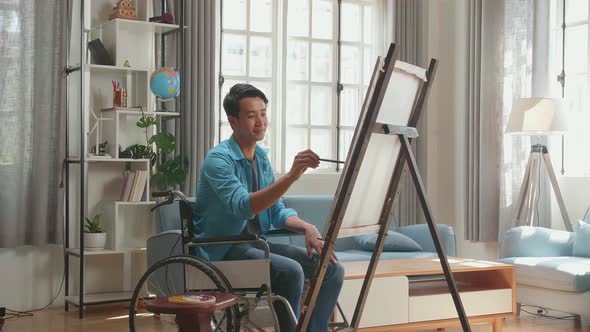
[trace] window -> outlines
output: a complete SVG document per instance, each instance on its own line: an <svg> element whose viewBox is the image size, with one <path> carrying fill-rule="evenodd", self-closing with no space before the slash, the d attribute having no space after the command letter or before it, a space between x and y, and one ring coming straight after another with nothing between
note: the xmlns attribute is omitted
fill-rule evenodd
<svg viewBox="0 0 590 332"><path fill-rule="evenodd" d="M589 39L588 29L589 23L589 9L588 0L567 0L565 10L565 79L564 106L569 118L569 129L565 137L564 147L565 167L567 176L590 176L590 154L586 153L587 149L587 144L590 140L590 134L588 134L588 125L590 121L590 108L589 91L590 73L588 65L590 59L588 51ZM551 30L549 62L550 66L549 77L551 96L561 97L562 89L555 77L562 71L562 36L563 0L552 0L550 14ZM551 145L561 146L561 138L552 138ZM562 148L552 150L558 153Z"/></svg>
<svg viewBox="0 0 590 332"><path fill-rule="evenodd" d="M274 115L275 96L273 86L276 82L272 78L276 76L277 68L277 49L276 32L272 29L276 24L276 10L275 1L269 0L222 0L221 66L221 80L219 107L219 119L220 126L218 136L220 141L230 137L232 131L222 106L223 98L235 83L249 83L255 86L265 93L269 101L268 109L269 125L265 138L261 145L272 149L269 157L276 166L275 154L271 136L275 126Z"/></svg>
<svg viewBox="0 0 590 332"><path fill-rule="evenodd" d="M311 148L324 158L344 160L349 146L378 51L377 14L381 0L344 0L340 1L334 0L224 0L222 6L221 59L219 110L219 141L228 138L232 132L221 104L225 94L236 83L245 82L255 85L265 93L269 100L269 129L262 145L271 149L270 157L276 172L287 172L295 154L304 149ZM317 171L336 171L337 164L322 163Z"/></svg>

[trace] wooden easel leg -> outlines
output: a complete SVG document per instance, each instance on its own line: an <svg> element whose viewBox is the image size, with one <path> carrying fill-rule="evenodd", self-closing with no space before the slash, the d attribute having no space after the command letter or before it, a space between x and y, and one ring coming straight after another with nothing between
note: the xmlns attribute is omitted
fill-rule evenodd
<svg viewBox="0 0 590 332"><path fill-rule="evenodd" d="M429 227L432 238L446 279L464 332L470 332L471 330L463 305L461 301L455 281L446 256L443 250L434 222L433 214L426 197L426 192L422 180L418 171L418 167L414 156L412 152L409 140L405 135L398 135L400 140L402 149L414 182L419 200Z"/></svg>

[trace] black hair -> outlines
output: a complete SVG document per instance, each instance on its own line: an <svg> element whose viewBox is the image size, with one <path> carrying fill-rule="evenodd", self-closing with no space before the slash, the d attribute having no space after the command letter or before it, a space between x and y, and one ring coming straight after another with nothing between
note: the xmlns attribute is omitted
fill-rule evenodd
<svg viewBox="0 0 590 332"><path fill-rule="evenodd" d="M243 98L254 97L258 97L262 99L267 106L268 102L268 99L262 91L255 87L249 84L244 84L238 83L233 86L224 98L223 105L227 116L239 117L239 101Z"/></svg>

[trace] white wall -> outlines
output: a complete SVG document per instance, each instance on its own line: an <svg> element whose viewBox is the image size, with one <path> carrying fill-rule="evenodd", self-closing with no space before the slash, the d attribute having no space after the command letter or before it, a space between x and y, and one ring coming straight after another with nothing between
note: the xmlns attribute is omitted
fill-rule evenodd
<svg viewBox="0 0 590 332"><path fill-rule="evenodd" d="M582 220L587 209L590 205L590 178L586 177L578 177L560 176L558 173L558 182L563 198L567 213L571 222L575 229L577 220ZM565 230L564 224L560 212L559 207L556 202L554 195L552 193L552 204L551 208L552 222L552 228Z"/></svg>
<svg viewBox="0 0 590 332"><path fill-rule="evenodd" d="M63 250L61 246L52 245L44 247L25 246L14 249L0 249L0 264L1 268L0 279L0 306L7 307L14 310L28 310L40 308L48 304L51 299L55 297L61 283L63 274ZM63 305L63 288L60 296L55 300L54 305Z"/></svg>

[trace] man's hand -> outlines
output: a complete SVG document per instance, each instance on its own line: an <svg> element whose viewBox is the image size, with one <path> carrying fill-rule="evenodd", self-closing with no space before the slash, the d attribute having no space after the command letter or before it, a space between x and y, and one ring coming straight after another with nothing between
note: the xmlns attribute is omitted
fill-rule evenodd
<svg viewBox="0 0 590 332"><path fill-rule="evenodd" d="M309 168L317 168L319 165L319 156L313 151L309 149L298 153L295 157L290 171L289 172L290 176L295 180L299 179L300 176Z"/></svg>
<svg viewBox="0 0 590 332"><path fill-rule="evenodd" d="M304 233L305 237L305 243L307 250L308 256L311 260L313 257L313 251L315 250L318 255L321 255L323 248L325 242L321 240L321 236L316 226L308 223ZM339 260L333 251L332 251L330 259L334 263Z"/></svg>

